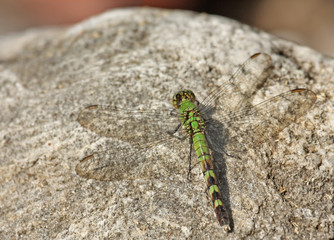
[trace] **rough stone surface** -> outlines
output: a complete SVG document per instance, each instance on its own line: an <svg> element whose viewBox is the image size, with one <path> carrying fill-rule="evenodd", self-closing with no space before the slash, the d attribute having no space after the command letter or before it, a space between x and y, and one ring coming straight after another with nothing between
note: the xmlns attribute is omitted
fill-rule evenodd
<svg viewBox="0 0 334 240"><path fill-rule="evenodd" d="M310 49L278 38L226 18L183 11L172 11L144 8L111 11L65 29L34 30L13 36L2 37L0 44L0 101L1 105L0 126L0 239L268 239L329 239L334 237L333 183L334 179L334 105L333 101L334 85L334 60ZM222 190L231 214L233 232L226 234L217 222L198 165L192 170L191 179L187 179L187 161L177 156L181 151L181 146L174 146L174 153L169 153L168 146L160 150L162 158L153 160L152 164L163 162L185 167L177 174L169 173L163 179L137 179L107 182L84 179L75 174L75 165L86 155L100 148L105 149L118 143L83 128L76 120L78 113L84 106L94 103L133 107L150 107L160 103L168 104L172 95L180 89L191 88L202 100L212 87L218 85L221 77L226 78L246 59L255 52L266 52L272 56L274 65L273 70L279 78L270 79L257 91L260 100L297 87L305 87L313 90L319 96L313 108L303 117L280 133L278 140L273 142L270 149L250 150L248 155L241 159L226 157L226 186Z"/></svg>

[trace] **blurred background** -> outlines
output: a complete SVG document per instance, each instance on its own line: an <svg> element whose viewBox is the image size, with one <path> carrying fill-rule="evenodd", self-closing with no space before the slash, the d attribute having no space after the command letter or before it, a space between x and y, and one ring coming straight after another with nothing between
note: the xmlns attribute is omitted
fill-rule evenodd
<svg viewBox="0 0 334 240"><path fill-rule="evenodd" d="M114 8L140 6L147 6L172 9L184 9L225 16L259 28L284 38L290 40L309 46L325 54L334 56L334 0L252 0L212 0L208 1L202 0L121 0L0 0L0 36L10 33L22 31L25 29L33 27L40 27L69 25L80 21L91 16L95 15Z"/></svg>

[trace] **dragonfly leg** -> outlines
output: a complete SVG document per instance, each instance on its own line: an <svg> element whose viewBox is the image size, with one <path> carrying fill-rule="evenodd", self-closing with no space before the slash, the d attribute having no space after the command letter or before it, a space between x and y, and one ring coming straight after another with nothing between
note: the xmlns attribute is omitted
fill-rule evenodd
<svg viewBox="0 0 334 240"><path fill-rule="evenodd" d="M167 135L168 134L172 137L180 140L184 140L185 139L174 135L180 128L181 127L181 123L179 123L175 129L171 131L167 131Z"/></svg>
<svg viewBox="0 0 334 240"><path fill-rule="evenodd" d="M188 168L188 175L187 177L189 181L190 179L190 174L193 167L191 165L191 158L193 146L193 142L192 138L189 138L189 145L190 147L189 152L189 156L188 165L189 163Z"/></svg>
<svg viewBox="0 0 334 240"><path fill-rule="evenodd" d="M168 131L169 134L172 135L176 133L179 129L181 125L181 123L179 123L176 128L172 131Z"/></svg>
<svg viewBox="0 0 334 240"><path fill-rule="evenodd" d="M194 169L198 164L198 162L194 163L196 164L191 165L192 163L192 158L191 158L193 150L193 142L191 137L189 140L189 144L190 148L189 151L188 166L188 175L187 173L188 177L187 175L188 180L190 180L190 176L192 169Z"/></svg>

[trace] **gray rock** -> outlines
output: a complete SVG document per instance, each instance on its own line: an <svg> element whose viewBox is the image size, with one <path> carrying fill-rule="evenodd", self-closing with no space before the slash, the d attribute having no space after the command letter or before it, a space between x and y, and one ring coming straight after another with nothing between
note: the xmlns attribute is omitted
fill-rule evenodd
<svg viewBox="0 0 334 240"><path fill-rule="evenodd" d="M0 181L1 185L0 206L0 239L7 239L249 239L328 239L334 237L333 183L334 141L334 113L333 109L334 61L332 57L322 55L309 48L292 43L226 18L183 11L171 11L147 8L113 10L65 29L34 30L13 36L2 37L0 44ZM82 127L76 120L78 114L83 107L90 104L112 104L118 106L149 108L159 105L168 105L173 94L181 89L190 88L202 99L223 79L232 74L243 61L256 52L265 52L272 56L273 62L272 77L259 89L254 99L259 101L297 87L305 87L315 92L319 98L308 113L283 130L277 138L257 149L249 149L248 154L239 158L225 156L226 174L222 189L231 217L233 231L226 234L218 224L198 164L187 179L188 166L187 155L182 146L161 146L159 158L152 160L152 166L160 167L160 161L175 167L176 173L166 171L165 177L154 179L133 179L114 181L88 180L77 175L74 168L80 159L95 151L107 149L118 144L126 144L113 139L100 136Z"/></svg>

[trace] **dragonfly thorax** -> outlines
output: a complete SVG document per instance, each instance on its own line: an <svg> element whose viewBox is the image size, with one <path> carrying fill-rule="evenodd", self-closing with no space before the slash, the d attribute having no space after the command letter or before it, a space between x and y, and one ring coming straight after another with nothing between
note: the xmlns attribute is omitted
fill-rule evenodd
<svg viewBox="0 0 334 240"><path fill-rule="evenodd" d="M196 98L194 93L190 90L182 90L175 94L172 99L172 103L175 108L178 109L180 108L182 102L184 101L188 101L194 103L196 102Z"/></svg>

